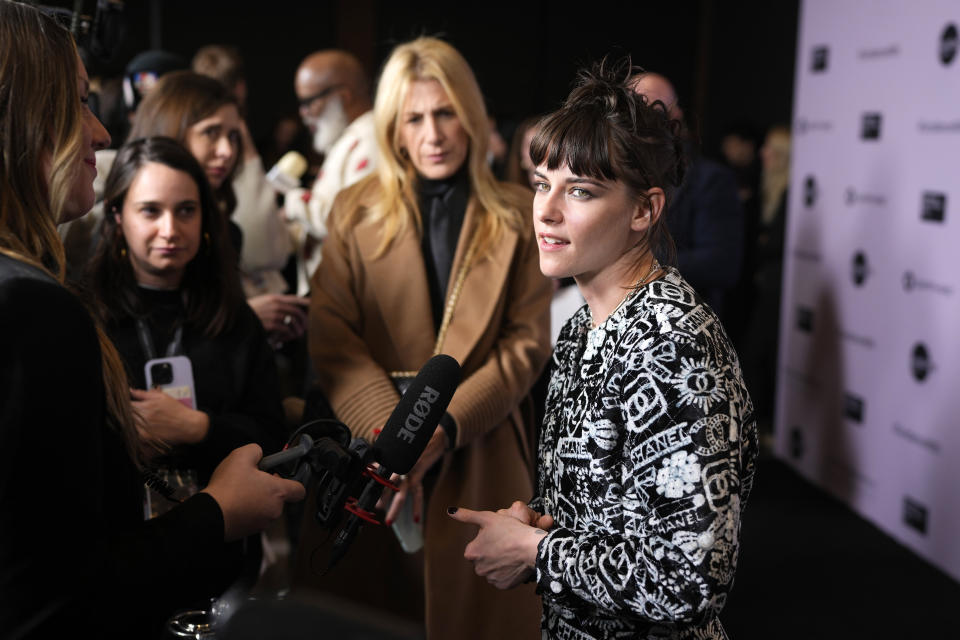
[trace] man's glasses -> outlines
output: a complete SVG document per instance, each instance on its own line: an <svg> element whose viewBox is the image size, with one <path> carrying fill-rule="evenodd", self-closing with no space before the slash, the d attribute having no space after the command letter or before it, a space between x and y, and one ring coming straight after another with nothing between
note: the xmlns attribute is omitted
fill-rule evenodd
<svg viewBox="0 0 960 640"><path fill-rule="evenodd" d="M343 84L333 84L318 92L310 96L298 100L299 108L304 109L309 108L314 103L319 100L326 98L333 92L344 86Z"/></svg>

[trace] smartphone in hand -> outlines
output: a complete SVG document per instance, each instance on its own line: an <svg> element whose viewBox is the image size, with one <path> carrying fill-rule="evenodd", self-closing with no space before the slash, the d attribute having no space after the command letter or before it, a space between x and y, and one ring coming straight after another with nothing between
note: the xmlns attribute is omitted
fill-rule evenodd
<svg viewBox="0 0 960 640"><path fill-rule="evenodd" d="M170 356L172 357L157 358L147 361L145 365L145 376L148 389L158 389L169 395L191 409L196 409L196 397L191 360L185 356Z"/></svg>

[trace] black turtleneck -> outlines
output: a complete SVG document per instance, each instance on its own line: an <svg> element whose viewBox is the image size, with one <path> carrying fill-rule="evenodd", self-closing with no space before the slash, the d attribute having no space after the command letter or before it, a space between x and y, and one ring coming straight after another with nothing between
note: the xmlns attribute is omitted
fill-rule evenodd
<svg viewBox="0 0 960 640"><path fill-rule="evenodd" d="M421 245L426 271L435 330L439 332L442 321L446 295L449 284L454 257L465 216L469 195L469 177L465 163L457 173L445 179L435 180L420 177L418 185L419 202L423 225ZM458 428L450 413L445 413L439 423L448 436L448 447L453 448L456 444Z"/></svg>
<svg viewBox="0 0 960 640"><path fill-rule="evenodd" d="M418 184L419 202L423 225L421 245L427 276L435 329L439 332L454 257L465 215L469 194L469 180L465 164L457 173L445 179L435 180L420 177Z"/></svg>
<svg viewBox="0 0 960 640"><path fill-rule="evenodd" d="M149 310L146 318L146 322L152 341L152 354L144 352L145 358L154 357L161 357L168 355L166 351L174 337L176 327L182 323L184 309L183 305L182 294L179 289L171 290L164 290L138 286L138 294L145 309Z"/></svg>

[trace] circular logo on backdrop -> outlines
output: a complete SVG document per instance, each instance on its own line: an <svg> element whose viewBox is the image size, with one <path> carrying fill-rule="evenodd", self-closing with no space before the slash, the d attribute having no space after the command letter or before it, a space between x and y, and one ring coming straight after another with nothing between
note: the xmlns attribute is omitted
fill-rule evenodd
<svg viewBox="0 0 960 640"><path fill-rule="evenodd" d="M816 201L818 193L816 181L812 175L806 177L806 179L804 183L803 200L806 207L812 207Z"/></svg>
<svg viewBox="0 0 960 640"><path fill-rule="evenodd" d="M912 352L911 363L911 367L914 378L919 382L923 382L928 376L933 369L933 365L927 347L922 343L917 343Z"/></svg>
<svg viewBox="0 0 960 640"><path fill-rule="evenodd" d="M939 54L941 62L945 65L950 65L956 56L958 48L958 30L955 24L949 23L945 28L940 37L940 49Z"/></svg>
<svg viewBox="0 0 960 640"><path fill-rule="evenodd" d="M869 274L869 268L866 254L859 250L853 257L852 266L852 277L853 281L856 286L862 286L866 280Z"/></svg>
<svg viewBox="0 0 960 640"><path fill-rule="evenodd" d="M826 71L828 66L829 52L829 48L826 46L817 46L812 51L811 70L815 73L822 73Z"/></svg>

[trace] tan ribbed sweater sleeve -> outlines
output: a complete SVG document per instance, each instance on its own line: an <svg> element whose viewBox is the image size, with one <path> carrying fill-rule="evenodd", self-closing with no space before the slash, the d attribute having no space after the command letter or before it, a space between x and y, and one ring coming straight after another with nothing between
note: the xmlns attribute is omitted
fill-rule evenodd
<svg viewBox="0 0 960 640"><path fill-rule="evenodd" d="M399 395L384 369L376 362L362 336L363 310L356 294L364 277L362 262L355 244L340 235L335 224L330 224L330 232L324 243L323 259L312 280L309 328L309 351L319 384L338 418L349 427L354 436L362 437L371 442L375 439L374 431L383 427L399 400ZM336 216L339 210L335 207L331 215Z"/></svg>

